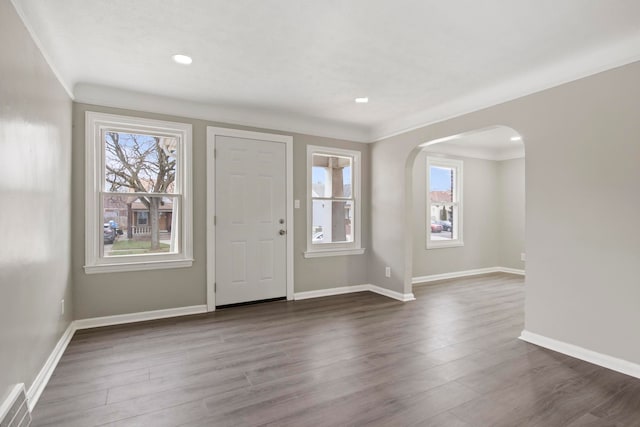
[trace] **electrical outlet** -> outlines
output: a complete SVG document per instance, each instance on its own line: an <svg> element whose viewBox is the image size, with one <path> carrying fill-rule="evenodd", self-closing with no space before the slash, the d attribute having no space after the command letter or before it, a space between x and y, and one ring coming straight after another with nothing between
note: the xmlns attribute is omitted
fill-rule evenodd
<svg viewBox="0 0 640 427"><path fill-rule="evenodd" d="M526 253L521 253L521 261L525 262L526 260Z"/></svg>
<svg viewBox="0 0 640 427"><path fill-rule="evenodd" d="M63 298L61 301L61 316L63 316L65 312L65 301Z"/></svg>
<svg viewBox="0 0 640 427"><path fill-rule="evenodd" d="M387 266L385 269L385 276L388 278L392 277L391 276L391 268Z"/></svg>

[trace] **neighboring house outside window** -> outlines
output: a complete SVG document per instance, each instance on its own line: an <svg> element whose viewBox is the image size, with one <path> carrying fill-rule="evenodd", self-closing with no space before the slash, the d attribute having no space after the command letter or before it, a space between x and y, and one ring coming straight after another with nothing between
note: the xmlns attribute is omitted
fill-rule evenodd
<svg viewBox="0 0 640 427"><path fill-rule="evenodd" d="M90 273L143 270L165 268L188 267L192 265L191 133L191 125L107 114L86 112L86 169L85 272Z"/></svg>
<svg viewBox="0 0 640 427"><path fill-rule="evenodd" d="M365 251L361 246L360 230L361 206L361 153L356 151L315 146L308 146L307 151L307 250L304 256L308 258L324 256L361 254Z"/></svg>
<svg viewBox="0 0 640 427"><path fill-rule="evenodd" d="M462 213L463 199L462 185L463 181L463 162L459 160L428 156L427 161L427 171L426 176L428 193L426 198L427 202L426 211L426 245L427 249L458 246L463 246L463 217Z"/></svg>

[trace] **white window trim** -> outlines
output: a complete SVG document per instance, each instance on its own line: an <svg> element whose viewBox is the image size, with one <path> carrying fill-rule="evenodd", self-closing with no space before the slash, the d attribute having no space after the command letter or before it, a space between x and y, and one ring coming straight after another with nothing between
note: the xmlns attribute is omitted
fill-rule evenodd
<svg viewBox="0 0 640 427"><path fill-rule="evenodd" d="M87 111L85 115L85 262L84 270L87 274L191 267L193 262L192 209L192 126L188 124L93 112ZM103 226L100 195L103 183L104 155L102 136L103 130L113 129L180 137L180 155L183 160L178 168L180 179L175 181L180 187L181 210L178 214L182 216L179 231L180 252L174 254L134 255L105 258L101 256L101 238Z"/></svg>
<svg viewBox="0 0 640 427"><path fill-rule="evenodd" d="M427 156L426 165L426 249L436 249L443 248L460 247L464 246L463 237L463 161L460 160L438 157ZM430 188L430 172L431 166L442 166L456 169L455 192L457 195L458 210L457 227L457 239L451 240L431 241L431 201L429 196Z"/></svg>
<svg viewBox="0 0 640 427"><path fill-rule="evenodd" d="M305 258L313 258L364 254L365 248L361 248L361 230L362 226L361 197L361 152L359 151L320 146L307 145L307 192L306 196L307 202L307 218L305 232L307 243L307 249L303 254ZM352 242L340 243L330 243L319 245L313 245L309 230L311 229L313 212L312 193L312 158L314 154L345 156L353 157L353 167L352 190L355 211L354 216L354 239Z"/></svg>

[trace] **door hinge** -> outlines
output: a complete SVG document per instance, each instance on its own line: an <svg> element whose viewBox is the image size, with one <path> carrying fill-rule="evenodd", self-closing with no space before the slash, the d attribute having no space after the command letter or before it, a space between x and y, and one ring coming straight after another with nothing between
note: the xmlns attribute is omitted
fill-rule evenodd
<svg viewBox="0 0 640 427"><path fill-rule="evenodd" d="M217 292L217 283L214 282L214 292Z"/></svg>
<svg viewBox="0 0 640 427"><path fill-rule="evenodd" d="M217 216L214 215L213 222L214 222L214 226L216 225L217 221Z"/></svg>
<svg viewBox="0 0 640 427"><path fill-rule="evenodd" d="M218 157L217 156L217 149L214 149L214 158Z"/></svg>

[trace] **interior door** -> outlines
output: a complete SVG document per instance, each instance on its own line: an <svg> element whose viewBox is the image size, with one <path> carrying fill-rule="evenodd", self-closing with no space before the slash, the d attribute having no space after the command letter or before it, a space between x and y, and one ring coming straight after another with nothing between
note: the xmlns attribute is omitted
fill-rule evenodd
<svg viewBox="0 0 640 427"><path fill-rule="evenodd" d="M215 141L215 213L216 217L215 260L216 302L217 306L286 296L286 155L284 143L217 135Z"/></svg>

